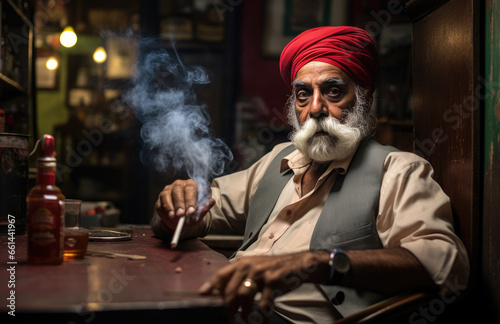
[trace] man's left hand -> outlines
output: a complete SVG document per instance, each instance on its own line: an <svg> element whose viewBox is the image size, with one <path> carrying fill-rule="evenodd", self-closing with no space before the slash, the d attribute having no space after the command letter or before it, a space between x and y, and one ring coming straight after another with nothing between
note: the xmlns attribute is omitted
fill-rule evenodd
<svg viewBox="0 0 500 324"><path fill-rule="evenodd" d="M320 283L326 281L329 271L329 254L325 251L310 252L310 251L290 254L267 256L256 256L240 258L218 271L206 282L200 287L199 292L205 295L211 294L222 295L231 317L237 312L240 306L243 318L246 323L249 316L254 316L253 312L255 304L263 317L271 317L275 298L297 288L304 282ZM256 298L257 293L261 293L260 299Z"/></svg>

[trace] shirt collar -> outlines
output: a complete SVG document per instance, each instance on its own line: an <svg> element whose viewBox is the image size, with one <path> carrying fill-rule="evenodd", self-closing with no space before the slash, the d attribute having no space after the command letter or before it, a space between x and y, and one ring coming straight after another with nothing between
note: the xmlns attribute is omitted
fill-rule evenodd
<svg viewBox="0 0 500 324"><path fill-rule="evenodd" d="M281 162L280 169L280 173L290 169L296 169L301 168L311 163L313 161L304 155L297 149L291 153L283 158ZM343 174L347 172L351 162L357 149L350 155L342 160L335 160L330 163L329 170L335 169L338 173ZM359 142L356 146L359 147Z"/></svg>

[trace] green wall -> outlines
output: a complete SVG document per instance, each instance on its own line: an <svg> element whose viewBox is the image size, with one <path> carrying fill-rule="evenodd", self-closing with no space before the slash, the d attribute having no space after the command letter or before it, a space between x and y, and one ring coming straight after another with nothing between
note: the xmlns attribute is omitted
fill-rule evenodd
<svg viewBox="0 0 500 324"><path fill-rule="evenodd" d="M484 72L486 83L490 88L486 93L484 107L484 134L483 177L484 181L483 192L483 199L482 262L482 295L487 308L493 317L490 322L500 323L500 239L498 233L500 227L500 120L500 0L486 0L485 5L485 68Z"/></svg>
<svg viewBox="0 0 500 324"><path fill-rule="evenodd" d="M57 51L60 56L58 72L59 76L59 85L57 90L38 90L36 95L37 105L37 114L38 136L45 134L53 134L53 127L60 124L65 124L69 115L67 104L67 98L68 56L72 54L88 54L90 57L98 46L103 46L103 41L101 37L97 36L91 36L83 35L78 37L77 44L71 48L66 48L61 45Z"/></svg>

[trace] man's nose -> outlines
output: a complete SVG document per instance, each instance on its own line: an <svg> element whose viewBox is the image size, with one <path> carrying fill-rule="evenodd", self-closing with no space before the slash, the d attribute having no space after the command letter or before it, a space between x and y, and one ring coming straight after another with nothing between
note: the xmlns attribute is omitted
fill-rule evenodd
<svg viewBox="0 0 500 324"><path fill-rule="evenodd" d="M317 118L324 117L328 116L328 109L323 96L322 95L320 91L316 90L315 89L311 102L311 106L309 112L310 117L313 118Z"/></svg>

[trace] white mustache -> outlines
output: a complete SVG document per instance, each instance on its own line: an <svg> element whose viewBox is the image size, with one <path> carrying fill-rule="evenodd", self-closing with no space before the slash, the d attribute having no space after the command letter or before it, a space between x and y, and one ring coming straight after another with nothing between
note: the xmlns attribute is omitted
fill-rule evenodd
<svg viewBox="0 0 500 324"><path fill-rule="evenodd" d="M322 133L326 133L335 140L341 137L346 136L351 139L359 136L359 132L356 128L346 125L342 123L337 119L333 117L324 117L326 118L319 119L311 118L304 123L298 132L304 132L303 136L308 137L311 141L315 134Z"/></svg>
<svg viewBox="0 0 500 324"><path fill-rule="evenodd" d="M337 119L333 117L326 117L321 119L311 118L304 123L299 130L294 133L291 138L296 147L305 155L313 160L323 162L342 159L348 156L357 146L361 138L361 131L356 127L343 124ZM320 136L314 136L320 133L325 133L328 135Z"/></svg>

